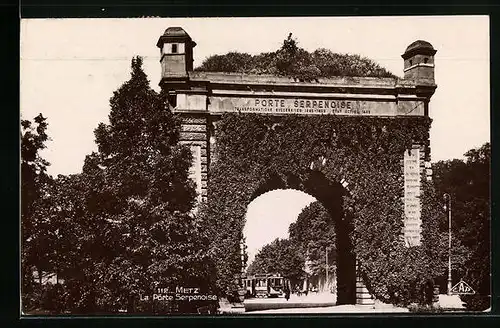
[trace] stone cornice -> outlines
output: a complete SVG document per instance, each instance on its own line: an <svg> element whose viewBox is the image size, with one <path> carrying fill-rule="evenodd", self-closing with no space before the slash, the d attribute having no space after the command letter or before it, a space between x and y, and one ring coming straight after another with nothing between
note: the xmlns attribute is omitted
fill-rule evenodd
<svg viewBox="0 0 500 328"><path fill-rule="evenodd" d="M417 82L398 78L351 77L318 78L315 82L300 82L293 78L268 75L258 75L234 73L202 72L188 72L183 84L178 85L179 79L174 88L178 93L213 94L242 94L246 95L266 93L287 95L291 93L298 94L334 94L344 94L363 95L367 97L375 98L382 96L417 95L429 98L433 94L436 87L434 83ZM163 79L160 84L167 85L173 82L169 79Z"/></svg>

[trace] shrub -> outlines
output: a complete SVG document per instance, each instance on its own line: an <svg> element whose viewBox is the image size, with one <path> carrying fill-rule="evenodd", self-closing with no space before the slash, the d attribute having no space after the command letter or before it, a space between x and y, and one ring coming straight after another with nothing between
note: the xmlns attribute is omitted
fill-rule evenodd
<svg viewBox="0 0 500 328"><path fill-rule="evenodd" d="M421 305L413 303L408 306L409 311L412 313L443 313L444 311L445 310L438 306Z"/></svg>
<svg viewBox="0 0 500 328"><path fill-rule="evenodd" d="M311 53L299 47L297 42L290 33L287 39L285 39L281 48L274 52L268 52L255 55L251 55L246 53L232 52L222 55L213 55L204 60L202 64L194 70L198 71L244 73L251 74L268 74L292 77L304 81L310 81L322 77L345 76L378 77L386 77L395 78L396 76L370 59L362 57L358 55L333 53L332 51L325 49L318 49Z"/></svg>

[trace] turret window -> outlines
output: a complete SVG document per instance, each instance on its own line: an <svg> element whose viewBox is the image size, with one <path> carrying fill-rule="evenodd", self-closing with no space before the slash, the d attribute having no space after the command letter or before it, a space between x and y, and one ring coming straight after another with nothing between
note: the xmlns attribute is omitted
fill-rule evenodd
<svg viewBox="0 0 500 328"><path fill-rule="evenodd" d="M165 43L163 46L162 50L162 54L184 54L185 52L185 47L184 43Z"/></svg>
<svg viewBox="0 0 500 328"><path fill-rule="evenodd" d="M428 58L424 58L424 63L428 63Z"/></svg>

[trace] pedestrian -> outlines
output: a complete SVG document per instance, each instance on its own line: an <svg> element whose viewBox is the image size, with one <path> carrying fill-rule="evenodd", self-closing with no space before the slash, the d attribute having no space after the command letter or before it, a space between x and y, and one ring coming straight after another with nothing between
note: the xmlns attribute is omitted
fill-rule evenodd
<svg viewBox="0 0 500 328"><path fill-rule="evenodd" d="M424 289L424 303L429 306L432 305L434 296L434 280L431 278L426 281L426 282L423 289Z"/></svg>
<svg viewBox="0 0 500 328"><path fill-rule="evenodd" d="M290 296L290 288L288 282L285 282L284 289L285 297L287 301L289 300Z"/></svg>

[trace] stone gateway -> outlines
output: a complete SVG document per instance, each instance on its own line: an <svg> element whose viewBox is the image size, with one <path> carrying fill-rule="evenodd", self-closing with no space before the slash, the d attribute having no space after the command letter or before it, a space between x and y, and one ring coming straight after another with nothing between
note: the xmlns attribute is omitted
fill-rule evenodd
<svg viewBox="0 0 500 328"><path fill-rule="evenodd" d="M160 86L168 96L168 100L174 112L182 117L181 143L188 145L194 154L191 175L196 184L200 203L207 200L211 168L217 157L217 132L219 120L226 113L249 113L275 116L300 115L334 115L340 117L365 116L397 119L411 117L428 117L430 100L436 88L434 77L434 57L436 50L426 41L418 40L409 45L402 56L404 78L344 77L319 78L312 82L298 81L294 78L263 75L193 71L193 50L196 44L181 27L168 27L157 43L161 56L160 60L162 72ZM404 180L403 207L404 236L407 246L419 245L421 241L421 209L420 198L423 193L421 179L430 179L430 161L428 142L419 142L400 154L402 178ZM372 304L373 300L360 275L344 278L339 275L338 285L346 288L344 303ZM346 259L345 263L355 266L353 259ZM344 188L348 183L343 181Z"/></svg>

